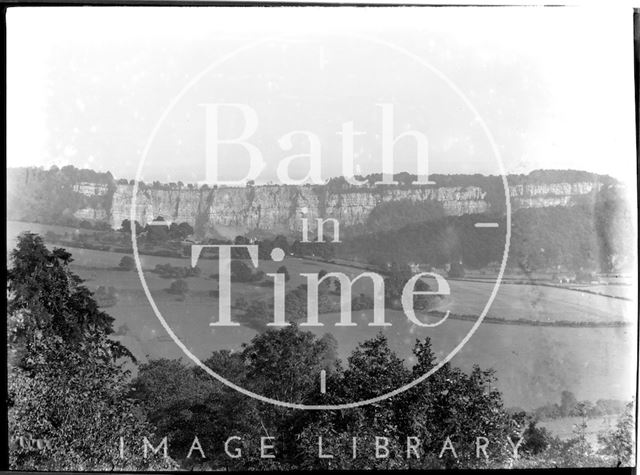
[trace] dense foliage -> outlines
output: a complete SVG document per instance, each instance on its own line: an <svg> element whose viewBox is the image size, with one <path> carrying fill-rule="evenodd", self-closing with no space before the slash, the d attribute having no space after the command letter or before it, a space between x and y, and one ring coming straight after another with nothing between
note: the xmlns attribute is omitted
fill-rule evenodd
<svg viewBox="0 0 640 475"><path fill-rule="evenodd" d="M159 470L167 468L262 469L480 468L629 465L633 463L634 404L629 404L613 429L600 434L597 450L587 439L585 421L576 425L574 437L561 441L537 426L535 419L525 413L505 410L493 371L474 367L469 374L447 363L422 383L390 398L349 410L303 411L273 406L245 396L213 378L201 368L187 365L179 360L151 360L141 365L133 381L125 365L134 365L128 350L111 339L113 319L99 309L92 294L82 285L82 281L69 270L70 254L62 249L47 250L39 236L26 233L19 238L8 272L8 375L10 458L11 468L26 470ZM280 330L260 328L259 334L237 351L214 351L204 364L233 383L270 398L304 404L341 404L378 397L409 383L434 368L438 361L428 338L415 341L411 366L392 351L383 333L360 343L344 362L337 357L337 341L329 334L320 337L300 329L295 323ZM558 405L560 414L587 417L588 408L567 391ZM166 436L170 458L165 459L161 453L145 458L141 447L144 436L155 446ZM263 320L268 307L262 302L235 302ZM288 294L292 308L300 308L307 289L303 285ZM272 438L274 458L260 457L262 437ZM403 274L387 276L391 290L403 282ZM477 451L478 437L486 438L486 458ZM231 450L238 458L227 455L223 442L235 435ZM319 374L326 373L326 393L320 391ZM327 284L320 293L326 296L335 291ZM357 457L353 457L353 437L357 437ZM521 440L517 456L512 445ZM120 455L119 438L126 442ZM416 448L409 450L409 440Z"/></svg>
<svg viewBox="0 0 640 475"><path fill-rule="evenodd" d="M591 270L610 272L629 262L635 252L632 241L627 237L633 235L629 208L624 199L613 189L602 191L594 200L586 199L570 207L526 208L513 212L508 266L527 272L542 269L564 268L572 271ZM492 265L502 260L504 249L506 219L502 216L486 216L463 215L446 217L426 222L416 222L398 229L373 233L347 238L337 249L338 256L360 258L372 264L383 267L391 263L404 264L416 262L438 267L460 263L466 268L477 269ZM480 221L493 221L499 223L499 228L475 228L475 223Z"/></svg>
<svg viewBox="0 0 640 475"><path fill-rule="evenodd" d="M62 249L47 250L39 236L27 233L20 237L16 248L11 253L12 266L8 271L8 410L10 446L10 466L15 469L30 470L124 470L157 469L174 466L172 461L154 457L145 460L139 453L127 451L120 456L118 441L120 436L130 444L140 442L144 436L153 436L153 430L137 407L137 403L129 397L129 375L123 366L132 356L123 346L110 339L113 319L99 310L90 292L81 284L81 280L69 270L70 254ZM28 438L45 441L37 445L23 443Z"/></svg>
<svg viewBox="0 0 640 475"><path fill-rule="evenodd" d="M80 224L83 220L74 216L75 212L84 208L92 208L106 210L111 209L111 202L115 188L113 177L110 172L102 173L87 169L79 169L70 165L60 168L54 166L47 170L33 168L8 170L8 179L7 202L8 219L25 220L35 222L76 226ZM83 184L89 184L91 191L83 194L78 187ZM94 193L95 185L99 188L99 194Z"/></svg>
<svg viewBox="0 0 640 475"><path fill-rule="evenodd" d="M538 170L525 175L508 175L509 186L588 182L600 184L601 190L572 198L566 206L514 210L509 266L528 272L552 266L561 266L571 271L582 270L612 272L625 268L633 261L634 242L622 238L635 234L631 210L619 186L611 177L573 170ZM331 260L336 256L357 257L376 265L394 262L401 264L415 261L440 267L459 260L465 268L481 268L501 261L504 232L472 228L478 216L446 217L439 201L414 202L406 200L382 201L372 211L364 224L347 227L343 230L344 245L295 241L290 245L284 236L259 241L260 258L269 259L272 248L281 247L285 253ZM60 169L12 169L7 197L9 218L66 225L91 230L109 231L109 224L104 221L109 213L116 184L125 184L126 180L115 181L110 173L101 173L67 166ZM476 175L432 175L431 179L441 187L467 188L474 187L483 192L489 211L481 218L504 224L505 205L503 177ZM182 257L182 248L154 248L192 235L196 230L187 223L174 223L164 226L135 223L142 253ZM313 187L323 208L328 192L378 193L380 173L364 177L368 184L360 187L349 185L344 178L334 178L325 185ZM141 190L198 189L181 183L162 184L155 182L148 185L140 183ZM113 251L113 246L98 244L96 240L76 236L74 246ZM104 217L90 220L77 216L79 211L85 209L104 211ZM410 187L415 175L400 173L395 175L399 188ZM124 238L118 252L129 252L130 242ZM130 234L130 222L124 219L121 230ZM195 226L202 232L202 223Z"/></svg>
<svg viewBox="0 0 640 475"><path fill-rule="evenodd" d="M135 384L137 397L145 404L150 419L167 431L177 454L188 454L195 434L206 451L207 459L194 458L210 467L256 468L256 464L272 468L379 468L390 467L407 468L488 466L508 460L510 456L506 436L518 434L512 428L510 416L502 409L501 396L493 387L495 381L492 372L476 369L469 375L447 365L418 390L411 390L387 401L355 409L339 411L303 412L275 407L237 396L236 392L213 382L202 370L187 367L177 361L159 360L142 366ZM337 404L375 397L402 386L431 368L435 359L428 339L417 343L414 350L418 363L410 370L389 348L386 338L381 334L359 346L343 368L335 354L336 343L330 335L318 338L294 325L281 330L269 330L257 336L238 353L215 352L206 364L235 383L271 398L306 404ZM234 460L222 453L220 440L225 440L228 434L238 435L244 455L242 459ZM275 460L261 459L255 442L263 435L275 436ZM421 459L407 460L399 446L409 435L420 438ZM377 459L372 449L375 436L388 437L392 455L387 459ZM483 434L490 440L489 451L490 461L475 459L475 434ZM457 459L448 454L438 459L443 443L447 436L460 448ZM335 455L333 461L318 458L318 436L326 442L324 452ZM327 372L327 395L318 391L318 375L322 369ZM351 437L359 437L362 451L354 461L351 456ZM230 412L229 403L236 409Z"/></svg>
<svg viewBox="0 0 640 475"><path fill-rule="evenodd" d="M182 267L178 266L174 266L169 263L164 264L157 264L152 272L157 273L160 277L165 278L182 279L192 277L198 277L201 273L201 269L195 265L194 267L188 266Z"/></svg>

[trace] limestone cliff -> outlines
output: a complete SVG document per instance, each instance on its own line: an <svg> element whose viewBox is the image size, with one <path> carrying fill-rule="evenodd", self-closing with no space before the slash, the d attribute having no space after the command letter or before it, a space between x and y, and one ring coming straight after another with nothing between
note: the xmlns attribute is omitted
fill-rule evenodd
<svg viewBox="0 0 640 475"><path fill-rule="evenodd" d="M406 200L417 202L432 201L440 204L445 214L456 215L490 213L503 214L505 210L504 187L500 177L476 175L433 175L437 185L428 187L396 186L348 186L336 179L325 185L307 186L272 185L225 188L167 185L152 186L141 184L136 199L135 219L144 224L158 216L170 221L190 223L200 236L214 236L233 237L242 233L274 233L293 234L301 229L301 218L336 218L342 226L365 225L372 211L378 206L389 201ZM110 174L65 167L48 170L31 168L7 169L7 219L74 225L80 220L109 222L113 228L119 228L123 220L130 218L133 187L127 180L115 181ZM525 175L511 175L507 178L512 209L573 205L582 197L592 196L605 186L616 182L609 177L579 171L541 170Z"/></svg>
<svg viewBox="0 0 640 475"><path fill-rule="evenodd" d="M169 221L188 222L201 234L230 236L255 230L262 230L287 234L301 230L301 217L305 216L312 220L317 217L337 219L343 226L365 224L371 211L381 203L394 200L435 201L441 203L446 214L455 215L485 213L493 209L486 192L478 186L417 188L412 189L387 187L371 188L332 192L323 187L299 186L256 186L243 188L193 189L141 189L137 194L135 216L137 221L145 223L160 215ZM509 191L513 209L524 207L570 206L578 195L586 195L599 190L602 184L597 182L579 182L575 183L532 184L511 186ZM118 227L124 219L130 219L133 185L118 185L113 196L111 215L111 226Z"/></svg>

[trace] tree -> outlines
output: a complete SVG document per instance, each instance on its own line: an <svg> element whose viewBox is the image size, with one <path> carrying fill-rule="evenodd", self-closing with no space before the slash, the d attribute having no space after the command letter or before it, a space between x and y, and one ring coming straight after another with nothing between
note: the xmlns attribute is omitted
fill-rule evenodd
<svg viewBox="0 0 640 475"><path fill-rule="evenodd" d="M179 224L173 223L172 222L169 228L169 237L172 239L179 239L181 240L195 233L193 228L189 223L183 222Z"/></svg>
<svg viewBox="0 0 640 475"><path fill-rule="evenodd" d="M613 465L620 466L630 466L633 464L634 450L634 432L635 428L634 413L634 406L633 401L626 405L615 426L612 430L598 434L598 441L601 447L600 453L613 459Z"/></svg>
<svg viewBox="0 0 640 475"><path fill-rule="evenodd" d="M120 270L126 271L130 271L134 269L135 269L135 263L134 259L130 256L123 256L120 261L118 266Z"/></svg>
<svg viewBox="0 0 640 475"><path fill-rule="evenodd" d="M282 265L277 269L276 273L283 273L285 276L285 281L289 281L290 280L290 276L286 266Z"/></svg>
<svg viewBox="0 0 640 475"><path fill-rule="evenodd" d="M523 455L538 455L544 452L548 447L552 438L551 433L544 427L538 427L536 419L531 419L523 435L524 441L521 447L521 451Z"/></svg>
<svg viewBox="0 0 640 475"><path fill-rule="evenodd" d="M144 365L136 382L136 396L142 403L148 416L182 453L186 452L196 432L211 461L205 466L211 469L249 468L253 469L384 468L412 469L504 467L513 462L513 450L506 440L508 435L516 442L525 428L525 416L512 418L503 408L492 371L476 367L468 374L447 364L417 387L376 404L343 411L292 411L256 402L218 384L198 368L191 368L178 361L161 360ZM252 391L281 400L312 404L341 404L380 395L420 376L438 363L429 339L417 341L414 347L415 365L409 370L390 348L382 333L359 345L348 360L348 367L344 370L336 356L337 343L330 334L319 338L308 332L302 332L295 324L281 329L269 329L258 334L239 352L217 351L204 363L220 375ZM266 434L277 436L277 462L259 459L255 441ZM218 442L232 433L241 437L242 458L232 461L225 457ZM406 459L401 444L408 436L417 436L421 441L419 459ZM376 436L389 437L389 459L377 459L372 445ZM520 450L523 456L544 457L544 440L527 445L526 439ZM476 437L487 437L489 462L475 457ZM457 459L448 454L441 458L437 457L446 437L450 437L459 453ZM324 453L334 453L335 459L318 459L318 436L323 436ZM323 369L326 373L326 394L320 393L318 376ZM353 436L358 436L358 458L352 459L351 444ZM253 305L261 315L268 311L268 306L263 302ZM182 460L183 468L189 468L193 461ZM218 463L211 452L222 455ZM530 423L528 433L536 432Z"/></svg>
<svg viewBox="0 0 640 475"><path fill-rule="evenodd" d="M129 219L124 219L121 224L121 227L119 231L124 233L127 234L131 234L131 223ZM144 229L140 223L136 220L135 223L136 235L140 234Z"/></svg>
<svg viewBox="0 0 640 475"><path fill-rule="evenodd" d="M247 248L231 248L231 258L234 259L248 260L250 257ZM250 244L250 239L245 236L239 235L234 238L233 244L238 245L245 245L245 246Z"/></svg>
<svg viewBox="0 0 640 475"><path fill-rule="evenodd" d="M387 308L399 308L401 305L401 299L404 287L408 280L413 276L409 270L402 270L396 268L384 279L385 283L385 304ZM416 289L420 290L423 283L420 280L416 285Z"/></svg>
<svg viewBox="0 0 640 475"><path fill-rule="evenodd" d="M256 243L258 245L259 259L264 260L271 260L271 253L273 249L273 245L272 241L266 239Z"/></svg>
<svg viewBox="0 0 640 475"><path fill-rule="evenodd" d="M216 445L221 449L221 444L213 444L215 435L220 441L229 436L221 431L234 429L228 425L223 425L221 420L222 404L226 402L222 399L224 391L216 381L202 371L196 371L179 360L158 359L141 365L139 373L132 385L134 389L132 396L142 404L150 422L156 426L158 431L170 440L171 452L177 454L182 458L186 456L196 434L205 448L208 457L211 457L211 449Z"/></svg>
<svg viewBox="0 0 640 475"><path fill-rule="evenodd" d="M120 231L124 233L130 233L131 231L131 221L128 219L124 219L121 223Z"/></svg>
<svg viewBox="0 0 640 475"><path fill-rule="evenodd" d="M448 272L448 278L462 278L466 275L465 274L464 268L461 261L455 261L451 263L450 268Z"/></svg>
<svg viewBox="0 0 640 475"><path fill-rule="evenodd" d="M128 396L128 373L122 365L133 360L131 354L108 337L112 332L112 319L101 312L80 279L67 269L72 256L62 249L47 250L38 235L27 233L19 237L17 247L11 253L12 266L8 273L8 412L10 444L9 455L11 468L23 470L134 470L174 468L174 463L153 457L145 462L139 452L126 451L124 459L120 458L118 450L118 435L122 436L130 447L144 436L153 436L154 431ZM46 442L46 448L39 450L23 443L27 434Z"/></svg>
<svg viewBox="0 0 640 475"><path fill-rule="evenodd" d="M375 337L360 343L348 359L348 366L345 372L345 388L350 397L353 396L359 399L365 399L389 392L407 382L409 374L402 362L389 348L387 338L382 333L378 333ZM366 381L376 381L376 385L370 385Z"/></svg>
<svg viewBox="0 0 640 475"><path fill-rule="evenodd" d="M298 256L302 256L303 254L303 244L299 240L295 240L291 246L290 251L293 255Z"/></svg>
<svg viewBox="0 0 640 475"><path fill-rule="evenodd" d="M298 322L301 320L306 319L307 315L307 290L306 285L302 284L285 295L285 316L288 322Z"/></svg>
<svg viewBox="0 0 640 475"><path fill-rule="evenodd" d="M446 365L422 384L401 394L375 404L345 411L324 412L305 425L300 436L298 453L302 453L297 460L304 468L333 468L356 469L387 468L418 469L487 467L491 463L501 464L510 457L506 434L514 435L510 430L510 418L502 408L501 394L492 388L494 384L492 373L475 368L469 375ZM380 395L422 375L434 366L437 360L431 348L430 340L417 341L414 350L416 362L412 371L408 371L401 360L390 350L385 336L379 333L375 338L361 343L348 360L348 367L327 380L328 390L323 403L338 403L364 399ZM406 459L403 455L404 449L397 442L416 435L420 440L421 459ZM490 441L488 452L491 462L476 458L475 450L465 450L460 447L473 447L477 436L486 436ZM377 459L372 448L375 436L388 436L391 456L387 459ZM459 453L457 459L446 453L441 460L438 456L446 437L450 437ZM335 454L335 459L327 461L318 459L318 436L323 436L328 452ZM363 439L357 460L351 457L349 441L355 433L359 440Z"/></svg>
<svg viewBox="0 0 640 475"><path fill-rule="evenodd" d="M273 243L273 247L282 249L284 252L287 256L290 252L288 241L285 236L281 235L278 235L274 238Z"/></svg>
<svg viewBox="0 0 640 475"><path fill-rule="evenodd" d="M232 260L230 265L231 273L231 277L232 281L243 282L248 282L252 280L253 272L246 263L240 260Z"/></svg>
<svg viewBox="0 0 640 475"><path fill-rule="evenodd" d="M410 390L398 401L398 405L411 408L409 413L401 410L400 415L405 422L408 431L432 441L425 447L425 451L438 453L441 448L443 440L448 436L460 446L471 445L476 436L487 437L490 442L488 452L490 460L495 463L506 460L511 452L507 440L508 435L517 439L519 433L512 426L512 420L503 407L501 393L495 389L496 378L493 370L484 370L475 365L469 375L447 363L430 377L420 387ZM437 358L432 349L430 338L415 342L414 351L416 362L412 370L412 378L417 378L433 368L437 362ZM475 459L475 453L462 453L458 459L446 458L439 462L445 467L483 467L487 463L482 459Z"/></svg>
<svg viewBox="0 0 640 475"><path fill-rule="evenodd" d="M171 283L170 287L167 291L172 294L176 294L184 296L188 291L189 290L187 281L181 279L177 279Z"/></svg>
<svg viewBox="0 0 640 475"><path fill-rule="evenodd" d="M128 374L113 358L105 337L95 335L86 343L81 351L70 351L60 338L53 340L44 338L36 332L36 339L28 346L28 354L39 362L28 371L14 366L10 367L8 393L11 401L8 414L11 437L18 439L26 434L33 434L49 443L50 450L30 450L15 444L10 451L10 463L13 469L30 470L65 470L80 471L88 469L101 471L120 470L137 470L171 468L174 464L154 456L149 462L143 460L138 448L141 437L152 437L155 431L146 421L128 397ZM121 460L118 451L118 438L121 434L129 448Z"/></svg>
<svg viewBox="0 0 640 475"><path fill-rule="evenodd" d="M168 225L153 224L155 225L148 224L145 228L147 235L148 240L153 243L158 243L167 241L169 237ZM159 216L152 221L158 223L166 222L162 216Z"/></svg>
<svg viewBox="0 0 640 475"><path fill-rule="evenodd" d="M79 345L87 333L92 332L111 334L113 318L99 309L89 290L82 284L83 280L69 270L69 265L72 261L71 254L64 249L59 248L49 251L45 246L41 237L33 233L24 233L19 236L16 247L10 254L12 266L7 272L7 289L14 297L6 310L11 313L24 309L30 309L32 317L26 322L25 339L30 332L41 331L45 337L61 337L64 342L72 347ZM131 356L130 352L117 342L111 342L113 352L119 356ZM23 361L19 364L28 366L28 362Z"/></svg>
<svg viewBox="0 0 640 475"><path fill-rule="evenodd" d="M320 341L310 332L302 332L295 323L280 330L269 330L253 338L250 344L243 349L243 357L246 365L247 379L253 382L253 386L261 394L284 401L304 403L311 393L317 393L318 377L322 369L330 369L323 365L329 359L326 354L332 350L329 340Z"/></svg>

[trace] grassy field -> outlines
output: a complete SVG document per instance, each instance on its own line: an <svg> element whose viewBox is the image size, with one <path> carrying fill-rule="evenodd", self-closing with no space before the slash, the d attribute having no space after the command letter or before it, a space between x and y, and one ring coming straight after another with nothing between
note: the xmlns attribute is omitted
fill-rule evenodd
<svg viewBox="0 0 640 475"><path fill-rule="evenodd" d="M591 292L595 292L600 294L617 297L621 297L629 299L633 298L635 289L633 285L590 285L588 286L572 286L571 288L576 291L580 291L587 290Z"/></svg>
<svg viewBox="0 0 640 475"><path fill-rule="evenodd" d="M553 420L539 422L539 425L546 428L554 435L563 440L569 439L574 436L573 432L575 425L583 423L583 419L579 417L569 417L565 418L560 418ZM597 436L600 431L608 431L615 427L619 416L605 416L585 420L587 425L586 432L586 436L589 443L594 447L598 446Z"/></svg>
<svg viewBox="0 0 640 475"><path fill-rule="evenodd" d="M588 293L545 286L529 285L502 284L496 297L487 315L511 320L522 318L529 320L550 321L568 320L573 321L619 321L628 320L634 315L631 302ZM451 295L444 306L453 313L470 314L478 314L478 304L487 300L493 284L468 281L450 281Z"/></svg>
<svg viewBox="0 0 640 475"><path fill-rule="evenodd" d="M506 406L517 406L528 409L559 400L561 391L570 390L580 399L596 400L600 398L629 400L634 393L636 341L636 318L630 302L587 293L541 286L505 284L501 287L488 315L507 319L596 321L627 320L631 325L618 328L566 328L484 323L451 363L468 371L475 364L496 370ZM137 273L115 270L123 254L91 250L68 248L74 259L72 267L93 291L100 285L116 287L118 304L105 310L114 317L118 337L140 360L148 357L185 358L183 353L168 336L147 301ZM238 349L256 334L255 330L243 326L228 328L211 328L208 323L216 320L218 301L207 293L217 287L217 282L208 276L217 272L217 261L205 260L198 264L203 273L199 278L188 278L189 294L183 301L165 291L172 281L149 271L159 264L170 263L175 266L189 266L188 259L142 256L141 260L149 288L161 312L173 330L188 348L201 359L207 358L214 349ZM467 333L473 322L451 319L437 328L422 328L411 324L402 312L387 310L387 319L394 325L383 329L393 349L411 365L411 351L416 338L431 337L435 351L441 356L448 354ZM340 358L345 359L359 343L375 335L381 329L365 325L371 320L371 311L354 313L358 327L335 327L336 314L321 315L325 327L312 329L318 336L328 331L337 339ZM442 302L441 309L464 314L479 314L485 304L492 286L488 282L450 281L451 296ZM290 290L303 282L299 272L340 271L352 277L363 271L351 267L287 258L284 262L292 276L287 286ZM234 282L232 286L232 303L239 295L249 300L260 298L270 299L271 288ZM44 234L50 226L8 223L8 249L12 248L16 233L27 229ZM282 263L260 262L259 269L272 273ZM359 282L354 286L354 294L367 291L370 284Z"/></svg>
<svg viewBox="0 0 640 475"><path fill-rule="evenodd" d="M451 363L468 371L475 363L484 368L495 368L499 380L498 387L503 392L505 404L530 409L551 402L559 401L561 390L571 390L580 399L596 400L600 398L629 400L634 393L635 368L634 357L636 349L635 330L630 327L622 328L563 328L485 324L480 326L474 335L453 359ZM412 363L411 350L416 338L430 337L437 355L443 356L453 349L469 330L472 322L450 320L437 328L421 328L410 325L402 313L390 311L393 326L384 329L384 333L388 336L392 349ZM378 330L373 327L341 328L339 332L332 331L338 342L341 356L346 357L359 341L374 336ZM365 321L369 315L361 316Z"/></svg>

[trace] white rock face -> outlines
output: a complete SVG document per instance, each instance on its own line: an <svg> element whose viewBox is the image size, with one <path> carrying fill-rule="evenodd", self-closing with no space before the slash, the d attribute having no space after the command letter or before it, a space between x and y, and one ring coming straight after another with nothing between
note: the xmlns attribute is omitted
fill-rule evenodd
<svg viewBox="0 0 640 475"><path fill-rule="evenodd" d="M108 221L108 215L106 210L99 208L83 208L73 213L76 218L81 219L92 221Z"/></svg>
<svg viewBox="0 0 640 475"><path fill-rule="evenodd" d="M104 184L88 183L84 182L73 185L73 190L86 196L104 196L108 191L108 185Z"/></svg>
<svg viewBox="0 0 640 475"><path fill-rule="evenodd" d="M408 188L396 187L364 188L339 192L331 192L322 187L269 185L243 188L193 189L188 188L159 190L147 189L138 192L135 214L135 220L145 223L160 215L170 221L186 222L205 235L211 235L217 230L228 228L244 232L252 230L266 230L285 233L295 232L301 229L301 218L305 216L311 220L319 217L337 219L342 226L346 226L365 223L372 210L381 203L395 200L432 201L440 202L448 215L476 214L490 211L487 193L477 186L459 187ZM576 183L532 184L511 186L509 192L513 209L571 205L573 197L590 193L600 188L601 183L580 182ZM130 218L133 185L118 185L113 197L110 216L112 227L119 227L122 221Z"/></svg>
<svg viewBox="0 0 640 475"><path fill-rule="evenodd" d="M480 178L476 186L471 178L470 186L396 187L389 186L348 188L341 190L326 186L287 186L273 185L237 188L200 189L186 186L139 189L134 217L141 223L146 223L160 215L169 221L186 222L192 225L199 235L232 237L254 231L290 234L301 231L301 217L307 217L312 222L317 218L335 218L342 226L359 225L366 223L372 211L382 203L399 200L439 202L447 215L481 214L491 212L505 212L498 194L502 195L500 184L494 189L483 189L482 186L495 186ZM588 195L600 190L606 181L597 176L575 181L559 172L557 182L545 183L533 176L515 176L509 192L512 211L522 208L536 208L556 206L572 206L578 197ZM131 209L133 185L117 184L107 176L100 184L82 181L70 184L71 190L81 195L75 204L60 204L69 208L77 218L95 221L108 221L115 228L119 228L123 220L131 218ZM42 219L50 207L49 196L65 196L66 190L51 189L59 182L48 183L51 173L41 169L27 168L11 169L7 170L7 218L28 221Z"/></svg>

